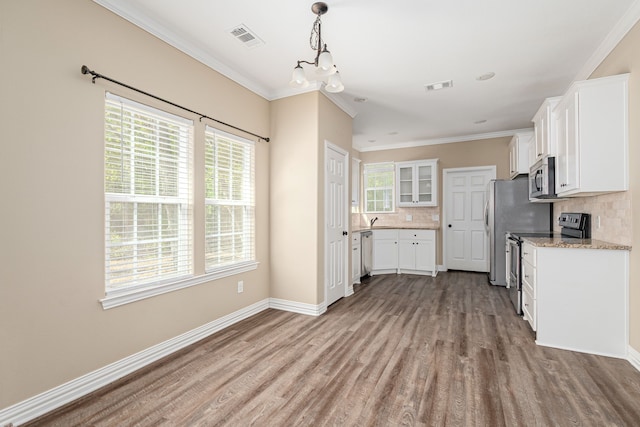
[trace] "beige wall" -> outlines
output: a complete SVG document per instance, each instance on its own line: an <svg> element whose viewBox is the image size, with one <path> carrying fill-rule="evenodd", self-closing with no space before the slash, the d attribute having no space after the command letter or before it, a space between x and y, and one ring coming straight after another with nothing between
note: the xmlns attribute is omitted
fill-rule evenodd
<svg viewBox="0 0 640 427"><path fill-rule="evenodd" d="M363 164L390 161L395 162L439 158L438 187L438 208L411 208L397 209L395 214L375 214L379 219L375 224L388 226L405 225L409 224L403 221L407 213L413 216L412 226L428 226L439 225L431 220L433 213L439 214L442 220L442 169L494 165L498 179L507 179L509 172L508 145L511 139L510 137L503 137L483 140L424 146L420 147L367 152L362 152L358 155ZM442 265L442 232L441 228L438 232L437 257L437 262ZM360 225L366 225L369 218L362 213ZM352 224L358 221L352 219Z"/></svg>
<svg viewBox="0 0 640 427"><path fill-rule="evenodd" d="M630 254L630 302L629 306L630 316L630 344L636 351L640 351L640 154L640 54L640 23L638 23L599 66L589 78L596 78L625 73L631 73L629 80L629 149L630 190L627 192L584 198L554 204L554 213L556 217L563 211L585 211L592 214L592 219L601 216L601 229L593 228L593 237L616 243L629 244L634 248Z"/></svg>
<svg viewBox="0 0 640 427"><path fill-rule="evenodd" d="M269 102L229 80L89 0L0 1L0 128L2 132L2 153L0 157L0 191L2 195L0 263L0 406L1 409L269 297L269 144L262 142L256 144L257 270L103 311L98 300L104 296L104 217L103 188L104 137L103 122L105 88L145 103L147 99L98 80L94 86L90 78L79 73L83 63L106 75L259 134L270 136ZM196 192L203 191L203 124L196 118ZM203 205L196 204L196 248L203 248ZM196 252L196 273L203 273L202 249ZM244 279L244 293L236 294L236 282Z"/></svg>
<svg viewBox="0 0 640 427"><path fill-rule="evenodd" d="M325 140L348 152L351 148L352 138L352 119L319 91L273 101L271 108L273 133L271 171L271 297L316 305L324 302L324 158Z"/></svg>
<svg viewBox="0 0 640 427"><path fill-rule="evenodd" d="M271 107L273 138L271 143L270 236L271 266L271 297L310 304L318 304L317 292L318 280L322 270L317 260L321 249L316 231L319 219L318 188L319 184L318 167L320 159L318 149L318 100L321 95L317 91L273 101Z"/></svg>

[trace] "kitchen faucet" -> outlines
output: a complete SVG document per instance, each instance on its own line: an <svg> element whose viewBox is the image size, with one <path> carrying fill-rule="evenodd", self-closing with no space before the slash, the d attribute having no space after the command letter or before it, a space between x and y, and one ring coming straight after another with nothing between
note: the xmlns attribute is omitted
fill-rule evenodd
<svg viewBox="0 0 640 427"><path fill-rule="evenodd" d="M378 220L378 217L376 217L370 220L370 227L373 227L374 223Z"/></svg>

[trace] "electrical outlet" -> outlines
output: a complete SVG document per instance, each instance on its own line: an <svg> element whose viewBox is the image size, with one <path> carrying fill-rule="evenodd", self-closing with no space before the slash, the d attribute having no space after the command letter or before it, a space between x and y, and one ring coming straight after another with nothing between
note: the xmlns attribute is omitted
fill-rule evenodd
<svg viewBox="0 0 640 427"><path fill-rule="evenodd" d="M439 214L433 214L432 216L432 220L435 221L439 221Z"/></svg>
<svg viewBox="0 0 640 427"><path fill-rule="evenodd" d="M242 294L244 285L243 281L238 281L237 286L237 292Z"/></svg>
<svg viewBox="0 0 640 427"><path fill-rule="evenodd" d="M412 221L412 215L406 215L406 221Z"/></svg>
<svg viewBox="0 0 640 427"><path fill-rule="evenodd" d="M596 218L596 227L598 230L601 226L601 217L598 215Z"/></svg>

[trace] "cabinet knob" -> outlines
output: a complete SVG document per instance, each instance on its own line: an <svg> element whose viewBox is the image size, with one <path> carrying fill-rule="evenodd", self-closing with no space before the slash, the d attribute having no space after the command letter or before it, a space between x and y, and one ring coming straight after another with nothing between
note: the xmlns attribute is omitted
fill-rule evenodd
<svg viewBox="0 0 640 427"><path fill-rule="evenodd" d="M453 226L450 224L448 224L448 228L451 228Z"/></svg>

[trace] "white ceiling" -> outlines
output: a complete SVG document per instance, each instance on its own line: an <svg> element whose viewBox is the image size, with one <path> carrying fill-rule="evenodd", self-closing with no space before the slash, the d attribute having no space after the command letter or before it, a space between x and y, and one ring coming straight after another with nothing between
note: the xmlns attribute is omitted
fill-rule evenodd
<svg viewBox="0 0 640 427"><path fill-rule="evenodd" d="M530 119L546 97L561 95L573 81L587 78L597 65L640 17L640 0L398 0L394 1L328 0L329 10L322 18L322 33L342 77L346 91L330 97L353 117L353 146L362 151L474 139L512 134L514 130L531 127ZM309 46L309 36L315 16L311 11L312 0L257 1L253 0L93 0L270 100L299 93L287 86L297 60L313 60L315 54ZM243 23L264 41L263 45L249 49L229 34L229 30ZM429 83L453 79L453 88L427 93L424 86ZM495 78L479 82L477 76L494 71ZM366 103L354 102L354 98L366 98Z"/></svg>

